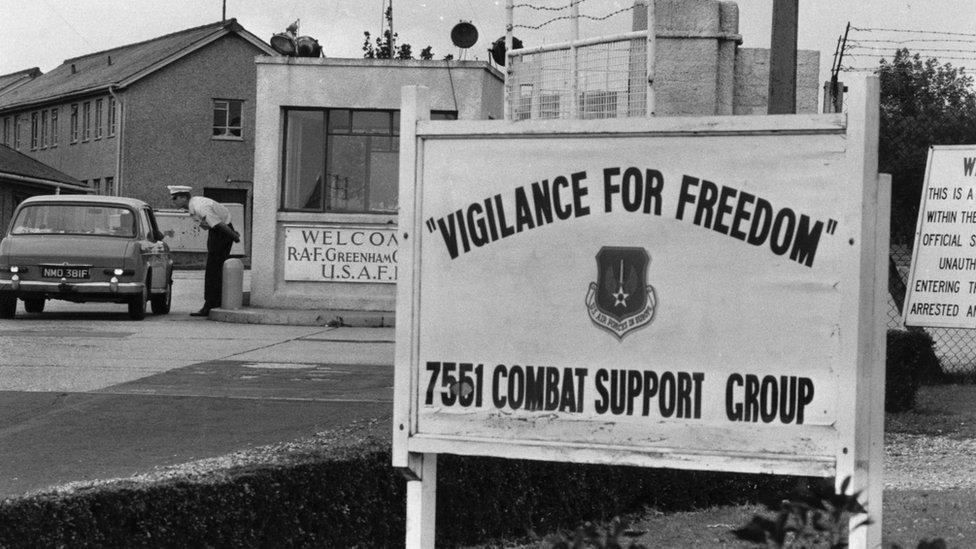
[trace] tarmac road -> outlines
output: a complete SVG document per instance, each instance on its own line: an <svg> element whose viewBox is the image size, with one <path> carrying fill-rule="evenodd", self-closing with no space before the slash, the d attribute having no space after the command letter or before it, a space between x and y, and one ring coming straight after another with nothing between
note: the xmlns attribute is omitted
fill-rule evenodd
<svg viewBox="0 0 976 549"><path fill-rule="evenodd" d="M202 289L202 272L177 272L172 313L162 316L148 315L144 321L129 321L124 305L49 302L43 314L28 314L19 308L16 319L0 321L0 498L67 482L129 476L161 466L221 455L245 448L295 439L362 419L387 415L392 407L393 359L393 328L339 328L226 324L188 316L198 308Z"/></svg>

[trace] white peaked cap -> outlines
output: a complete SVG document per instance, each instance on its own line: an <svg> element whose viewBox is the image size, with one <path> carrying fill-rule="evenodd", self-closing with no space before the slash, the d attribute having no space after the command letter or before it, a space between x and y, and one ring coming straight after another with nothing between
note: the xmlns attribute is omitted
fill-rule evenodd
<svg viewBox="0 0 976 549"><path fill-rule="evenodd" d="M171 185L167 187L170 194L173 195L180 193L190 193L193 188L189 186L177 185Z"/></svg>

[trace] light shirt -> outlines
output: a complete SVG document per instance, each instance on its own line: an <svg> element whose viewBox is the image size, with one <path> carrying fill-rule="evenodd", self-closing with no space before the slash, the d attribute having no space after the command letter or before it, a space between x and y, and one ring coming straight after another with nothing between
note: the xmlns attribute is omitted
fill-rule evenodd
<svg viewBox="0 0 976 549"><path fill-rule="evenodd" d="M198 196L190 197L188 204L188 210L191 217L203 228L208 230L222 222L228 225L231 221L231 215L228 209L223 205L209 198Z"/></svg>

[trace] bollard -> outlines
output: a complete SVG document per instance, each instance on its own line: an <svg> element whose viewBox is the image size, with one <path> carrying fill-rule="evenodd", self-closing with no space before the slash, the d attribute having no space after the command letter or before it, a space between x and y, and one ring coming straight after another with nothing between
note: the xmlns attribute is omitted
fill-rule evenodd
<svg viewBox="0 0 976 549"><path fill-rule="evenodd" d="M221 308L226 309L240 309L242 306L243 294L243 264L239 259L235 258L226 259L223 265L222 274Z"/></svg>

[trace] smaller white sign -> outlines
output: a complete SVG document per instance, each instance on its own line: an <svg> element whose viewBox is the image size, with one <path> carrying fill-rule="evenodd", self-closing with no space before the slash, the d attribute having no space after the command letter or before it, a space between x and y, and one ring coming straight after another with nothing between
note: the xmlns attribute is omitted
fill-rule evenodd
<svg viewBox="0 0 976 549"><path fill-rule="evenodd" d="M396 283L398 275L397 253L398 243L396 229L356 226L315 225L311 226L284 226L284 280L291 281L341 282L360 283Z"/></svg>
<svg viewBox="0 0 976 549"><path fill-rule="evenodd" d="M161 209L154 212L158 226L171 250L177 252L207 252L208 230L203 229L191 218L186 210ZM231 256L245 256L247 234L245 230L244 206L236 203L223 203L231 213L231 222L241 235L241 241L232 245Z"/></svg>
<svg viewBox="0 0 976 549"><path fill-rule="evenodd" d="M903 312L906 326L976 328L976 145L955 145L951 146L934 146L930 149L920 205L911 272L907 284L907 293Z"/></svg>

